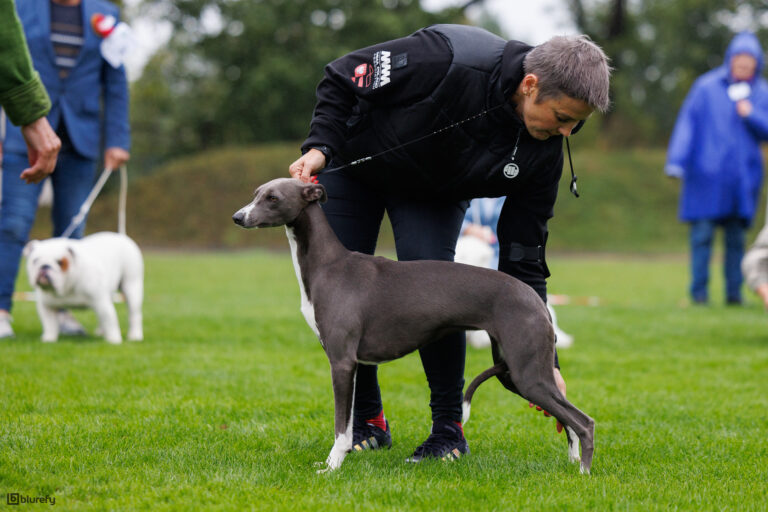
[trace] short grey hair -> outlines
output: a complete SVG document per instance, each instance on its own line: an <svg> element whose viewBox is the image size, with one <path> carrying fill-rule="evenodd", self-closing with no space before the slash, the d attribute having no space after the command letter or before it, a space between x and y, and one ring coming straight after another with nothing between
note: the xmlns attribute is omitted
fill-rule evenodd
<svg viewBox="0 0 768 512"><path fill-rule="evenodd" d="M602 49L586 35L576 36L557 36L534 48L526 55L523 65L525 74L535 74L539 78L537 102L550 98L565 95L583 101L594 109L604 113L610 108L609 83L611 69L608 58Z"/></svg>

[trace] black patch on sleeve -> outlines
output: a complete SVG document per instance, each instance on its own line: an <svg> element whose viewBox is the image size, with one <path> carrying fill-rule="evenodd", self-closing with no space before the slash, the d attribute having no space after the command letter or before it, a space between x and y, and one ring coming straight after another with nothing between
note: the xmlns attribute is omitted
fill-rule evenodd
<svg viewBox="0 0 768 512"><path fill-rule="evenodd" d="M408 56L407 52L394 56L392 65L394 70L406 67L408 63Z"/></svg>

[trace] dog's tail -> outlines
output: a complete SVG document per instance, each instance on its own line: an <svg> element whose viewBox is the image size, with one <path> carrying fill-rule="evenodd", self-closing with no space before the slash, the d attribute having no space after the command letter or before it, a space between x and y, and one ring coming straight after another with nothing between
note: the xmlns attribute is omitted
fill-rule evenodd
<svg viewBox="0 0 768 512"><path fill-rule="evenodd" d="M476 389L485 381L494 376L499 375L507 371L507 366L505 363L501 362L484 371L473 380L468 387L464 395L464 399L462 405L462 423L466 423L468 421L470 414L470 408L471 400Z"/></svg>

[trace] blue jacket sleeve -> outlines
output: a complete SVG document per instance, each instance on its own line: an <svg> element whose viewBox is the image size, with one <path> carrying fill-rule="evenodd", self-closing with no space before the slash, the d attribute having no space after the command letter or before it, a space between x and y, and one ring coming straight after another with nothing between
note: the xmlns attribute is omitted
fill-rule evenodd
<svg viewBox="0 0 768 512"><path fill-rule="evenodd" d="M129 92L125 68L122 64L119 68L112 67L106 60L102 58L102 71L104 111L104 148L118 147L130 152L129 98ZM115 17L119 19L119 12L115 12Z"/></svg>
<svg viewBox="0 0 768 512"><path fill-rule="evenodd" d="M751 132L759 139L764 140L768 140L768 98L762 98L753 102L753 108L751 113L743 119L744 121Z"/></svg>
<svg viewBox="0 0 768 512"><path fill-rule="evenodd" d="M118 147L130 151L130 141L128 86L124 66L114 68L104 60L103 64L104 102L104 110L105 148Z"/></svg>
<svg viewBox="0 0 768 512"><path fill-rule="evenodd" d="M668 145L667 158L665 169L666 174L672 177L682 178L688 166L694 139L696 122L695 123L697 109L701 96L698 83L694 83L685 100L678 115L673 132Z"/></svg>

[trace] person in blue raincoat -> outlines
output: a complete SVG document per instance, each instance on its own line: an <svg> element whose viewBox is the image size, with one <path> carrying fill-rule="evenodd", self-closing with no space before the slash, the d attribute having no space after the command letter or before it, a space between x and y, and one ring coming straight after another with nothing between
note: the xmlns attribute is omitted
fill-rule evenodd
<svg viewBox="0 0 768 512"><path fill-rule="evenodd" d="M760 75L764 62L762 49L756 35L744 31L735 36L728 47L723 65L704 74L695 81L680 110L669 144L665 171L668 175L682 180L679 213L680 220L690 223L691 277L690 292L693 303L708 303L709 264L714 231L719 226L725 230L725 253L724 270L726 285L726 300L728 304L740 304L743 279L740 266L744 251L746 229L753 220L759 197L763 171L759 143L768 138L768 84Z"/></svg>

